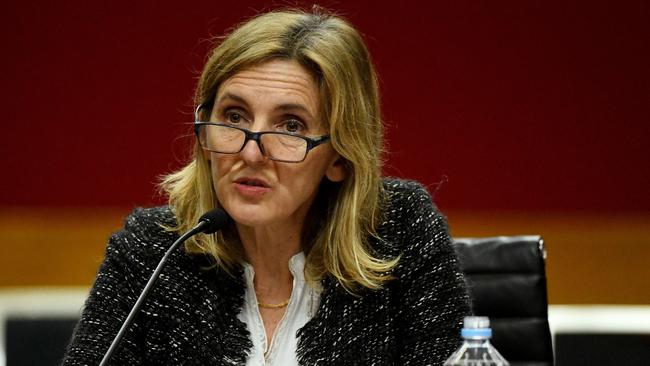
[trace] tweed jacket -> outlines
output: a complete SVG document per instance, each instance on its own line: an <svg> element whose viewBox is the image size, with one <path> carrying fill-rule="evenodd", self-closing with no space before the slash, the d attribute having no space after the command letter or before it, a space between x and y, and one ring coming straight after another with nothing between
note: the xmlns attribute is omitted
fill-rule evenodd
<svg viewBox="0 0 650 366"><path fill-rule="evenodd" d="M402 255L393 273L396 278L377 291L366 290L359 296L349 295L337 281L329 277L323 279L320 305L316 314L298 333L298 360L301 365L439 365L459 346L462 317L469 314L469 299L448 232L445 218L436 210L427 191L416 182L393 179L383 179L388 198L384 221L378 228L379 239L372 241L373 249L382 256ZM209 268L206 258L179 250L173 253L159 279L112 359L112 365L243 365L252 346L249 331L237 316L243 304L245 286L241 270L232 276L216 268ZM174 225L175 218L168 207L135 210L126 220L125 227L110 238L106 252L62 365L97 365L163 254L178 236L161 228L159 224Z"/></svg>

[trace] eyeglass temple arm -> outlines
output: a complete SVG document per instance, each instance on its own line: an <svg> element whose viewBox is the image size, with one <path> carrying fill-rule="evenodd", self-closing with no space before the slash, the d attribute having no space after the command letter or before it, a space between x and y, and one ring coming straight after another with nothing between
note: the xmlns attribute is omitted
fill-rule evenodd
<svg viewBox="0 0 650 366"><path fill-rule="evenodd" d="M325 135L315 138L305 138L308 143L307 149L310 150L317 146L322 144L329 140L332 137L329 135Z"/></svg>
<svg viewBox="0 0 650 366"><path fill-rule="evenodd" d="M200 122L199 117L199 112L204 106L204 104L199 104L196 108L194 113L195 121L196 122Z"/></svg>

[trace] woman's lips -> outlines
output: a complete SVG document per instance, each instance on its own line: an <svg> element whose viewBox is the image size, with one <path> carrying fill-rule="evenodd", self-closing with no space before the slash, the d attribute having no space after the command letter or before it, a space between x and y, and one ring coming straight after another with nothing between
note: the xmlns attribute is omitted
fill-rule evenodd
<svg viewBox="0 0 650 366"><path fill-rule="evenodd" d="M258 197L268 192L272 189L262 180L254 178L240 178L235 181L234 184L237 191L241 194L245 196L252 197Z"/></svg>

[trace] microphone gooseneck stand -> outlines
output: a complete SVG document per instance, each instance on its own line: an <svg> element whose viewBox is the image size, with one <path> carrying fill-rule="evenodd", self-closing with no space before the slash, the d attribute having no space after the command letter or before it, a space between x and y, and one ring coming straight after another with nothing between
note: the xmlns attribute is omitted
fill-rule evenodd
<svg viewBox="0 0 650 366"><path fill-rule="evenodd" d="M100 366L107 366L114 351L118 348L121 341L150 291L153 287L170 255L178 246L192 236L201 233L211 234L221 229L227 224L229 219L225 211L218 209L214 209L201 216L197 225L177 239L166 252L160 261L137 300L108 349L99 365Z"/></svg>

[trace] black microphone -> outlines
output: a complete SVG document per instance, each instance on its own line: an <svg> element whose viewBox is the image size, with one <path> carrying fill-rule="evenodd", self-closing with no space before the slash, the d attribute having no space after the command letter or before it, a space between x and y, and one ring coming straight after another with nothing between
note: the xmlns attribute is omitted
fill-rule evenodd
<svg viewBox="0 0 650 366"><path fill-rule="evenodd" d="M227 225L230 218L224 210L220 209L214 209L203 214L199 219L199 223L190 231L198 229L200 233L211 234L221 229Z"/></svg>
<svg viewBox="0 0 650 366"><path fill-rule="evenodd" d="M168 258L176 248L190 237L199 233L211 234L225 227L229 221L229 217L225 211L221 209L213 209L200 217L197 225L177 239L166 252L148 281L142 292L136 302L110 346L99 365L100 366L106 366L115 350L117 349L122 339L148 294L158 278Z"/></svg>

